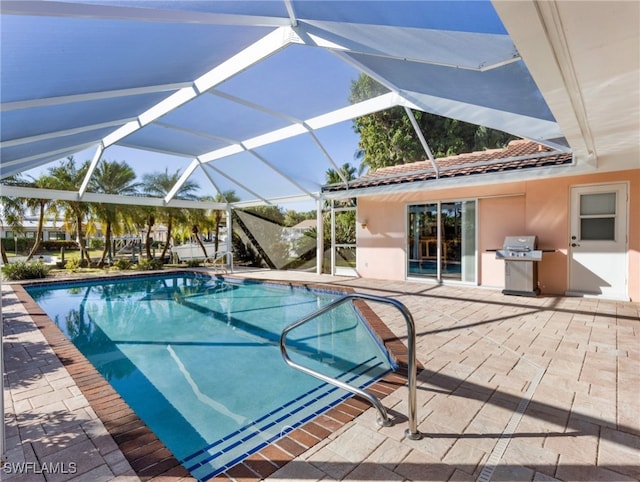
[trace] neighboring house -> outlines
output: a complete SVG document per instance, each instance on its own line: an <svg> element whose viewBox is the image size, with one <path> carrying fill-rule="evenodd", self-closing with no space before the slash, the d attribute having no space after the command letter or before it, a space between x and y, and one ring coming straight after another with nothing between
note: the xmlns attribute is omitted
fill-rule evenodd
<svg viewBox="0 0 640 482"><path fill-rule="evenodd" d="M35 238L38 228L38 216L30 215L25 217L21 224L23 231L16 232L0 218L0 238ZM56 240L75 240L75 235L65 231L63 225L63 221L52 218L46 218L43 227L43 241ZM153 226L151 236L154 241L166 242L167 234L167 229L165 225L161 224L157 224ZM141 228L139 233L133 233L123 236L113 238L121 240L123 245L129 240L143 238L146 233L146 228ZM90 237L96 239L103 239L99 223L96 227L98 232Z"/></svg>
<svg viewBox="0 0 640 482"><path fill-rule="evenodd" d="M0 220L0 238L35 238L38 228L38 216L26 216L21 225L22 227L22 232L16 232L2 220ZM54 240L68 240L73 238L65 231L60 220L56 220L52 218L48 218L44 220L43 231L43 241Z"/></svg>
<svg viewBox="0 0 640 482"><path fill-rule="evenodd" d="M306 219L291 227L285 227L282 231L282 240L289 244L289 256L293 257L297 257L301 255L297 248L296 241L304 237L304 233L309 231L317 227L317 219Z"/></svg>
<svg viewBox="0 0 640 482"><path fill-rule="evenodd" d="M295 226L283 228L283 240L290 242L292 242L304 236L304 233L313 229L317 227L317 219L306 219L295 225Z"/></svg>
<svg viewBox="0 0 640 482"><path fill-rule="evenodd" d="M348 188L340 184L324 186L323 193L327 198L357 197L357 271L362 277L399 280L412 279L495 287L505 287L505 262L496 258L495 249L502 247L505 237L512 235L536 235L539 248L547 250L538 266L539 288L543 294L565 294L592 295L618 299L640 300L640 218L638 214L640 187L640 169L571 174L572 155L521 140L511 142L508 147L446 158L380 169L349 183Z"/></svg>

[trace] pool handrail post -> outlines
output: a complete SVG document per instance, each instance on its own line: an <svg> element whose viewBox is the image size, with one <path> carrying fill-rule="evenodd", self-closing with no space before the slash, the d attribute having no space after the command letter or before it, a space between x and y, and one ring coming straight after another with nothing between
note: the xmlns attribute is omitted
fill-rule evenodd
<svg viewBox="0 0 640 482"><path fill-rule="evenodd" d="M416 346L416 340L415 323L411 314L404 304L394 299L367 294L349 293L331 302L308 315L285 327L281 333L279 344L283 359L288 365L303 372L369 400L379 413L378 424L385 426L391 425L386 411L378 398L364 391L333 378L303 366L293 361L288 355L286 344L286 336L292 330L341 305L346 302L358 299L389 304L397 308L405 319L407 328L408 368L407 378L408 386L408 420L409 426L405 433L407 439L418 440L422 438L422 434L417 430L417 399L416 395L417 377Z"/></svg>
<svg viewBox="0 0 640 482"><path fill-rule="evenodd" d="M216 268L216 262L219 260L225 258L226 266L229 270L229 272L233 272L233 251L217 251L213 257L209 257L204 260L204 264L205 263L210 260L212 267Z"/></svg>
<svg viewBox="0 0 640 482"><path fill-rule="evenodd" d="M418 440L422 438L422 434L417 430L417 371L416 348L416 333L414 320L408 308L402 303L396 300L389 298L389 302L397 308L404 316L407 328L407 341L408 371L407 375L408 391L408 410L409 414L408 419L409 426L405 433L406 437L412 440Z"/></svg>
<svg viewBox="0 0 640 482"><path fill-rule="evenodd" d="M227 268L230 272L233 272L233 253L231 250L227 250L224 254L226 258Z"/></svg>

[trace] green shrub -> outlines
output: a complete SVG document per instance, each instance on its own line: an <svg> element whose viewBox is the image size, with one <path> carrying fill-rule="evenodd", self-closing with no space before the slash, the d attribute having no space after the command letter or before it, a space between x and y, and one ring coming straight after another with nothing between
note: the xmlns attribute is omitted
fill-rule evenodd
<svg viewBox="0 0 640 482"><path fill-rule="evenodd" d="M92 238L89 241L89 248L92 249L104 249L104 239Z"/></svg>
<svg viewBox="0 0 640 482"><path fill-rule="evenodd" d="M17 238L1 238L0 242L4 245L5 251L10 253L14 253L17 246L17 253L27 253L31 248L34 244L34 238L25 238L19 237Z"/></svg>
<svg viewBox="0 0 640 482"><path fill-rule="evenodd" d="M78 269L79 269L81 265L80 260L79 258L71 258L69 259L68 259L65 265L65 269L69 271L74 272Z"/></svg>
<svg viewBox="0 0 640 482"><path fill-rule="evenodd" d="M203 261L195 259L189 259L191 260L187 260L186 263L187 267L193 268L196 267L200 267Z"/></svg>
<svg viewBox="0 0 640 482"><path fill-rule="evenodd" d="M138 265L138 269L143 270L158 270L162 269L163 265L163 263L161 259L146 259L141 261Z"/></svg>
<svg viewBox="0 0 640 482"><path fill-rule="evenodd" d="M120 270L127 270L131 268L133 264L129 259L117 259L113 264L113 266Z"/></svg>
<svg viewBox="0 0 640 482"><path fill-rule="evenodd" d="M65 250L78 250L78 243L73 240L48 240L41 242L41 249L48 251L60 251L64 246Z"/></svg>
<svg viewBox="0 0 640 482"><path fill-rule="evenodd" d="M45 278L49 271L49 267L40 262L17 262L15 263L5 264L2 268L3 275L9 280L15 280L36 279Z"/></svg>

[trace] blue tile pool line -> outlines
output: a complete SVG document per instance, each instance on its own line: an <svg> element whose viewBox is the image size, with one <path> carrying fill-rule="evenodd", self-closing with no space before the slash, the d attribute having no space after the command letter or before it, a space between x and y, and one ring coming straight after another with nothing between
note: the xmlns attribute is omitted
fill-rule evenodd
<svg viewBox="0 0 640 482"><path fill-rule="evenodd" d="M328 388L325 392L318 397L311 400L296 410L285 415L290 415L296 413L316 401L337 390L337 387L331 387L326 384L322 384L288 402L282 406L264 415L254 422L241 428L221 439L208 445L179 461L182 463L186 463L190 460L206 452L217 445L238 435L249 428L250 426L255 425L280 412L289 406L301 400L322 389ZM352 381L360 376L365 374L369 371L381 365L380 362L360 374L352 376L347 382ZM367 363L375 359L375 356L359 365L353 369L356 370ZM343 372L337 378L339 379L352 372ZM270 426L285 419L286 417L275 421ZM265 425L264 429L269 427ZM229 451L225 449L223 452Z"/></svg>
<svg viewBox="0 0 640 482"><path fill-rule="evenodd" d="M209 466L211 461L235 448L242 443L260 435L262 430L266 430L284 421L291 416L321 400L340 388L322 384L273 411L263 416L252 424L246 425L228 436L209 445L184 458L180 461L191 474L196 476L198 480L207 480L231 468L249 456L261 450L288 433L301 426L343 402L353 395L346 393L337 399L316 410L292 425L287 425L277 434L270 437L252 449L242 454L223 465L203 475L193 474L203 468ZM283 410L288 406L322 389L325 389L323 393L307 402L296 410L286 413L278 419L258 428L245 437L236 441L229 446L214 453L194 464L187 467L186 463L202 455L207 454L209 450L235 437L243 432ZM353 372L376 358L372 357L349 371L342 373L335 378L341 379L350 375L345 381L349 383L359 378L365 378L366 381L355 386L362 389L376 382L377 380L366 379L366 374L382 365L381 361L358 374Z"/></svg>

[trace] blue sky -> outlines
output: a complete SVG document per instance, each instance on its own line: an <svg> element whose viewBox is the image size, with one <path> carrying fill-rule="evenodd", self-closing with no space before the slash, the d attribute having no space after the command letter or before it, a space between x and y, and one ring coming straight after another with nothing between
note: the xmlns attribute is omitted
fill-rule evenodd
<svg viewBox="0 0 640 482"><path fill-rule="evenodd" d="M157 119L158 123L145 128L124 139L120 143L143 145L169 150L188 145L196 154L224 147L226 142L216 141L214 135L238 143L273 129L290 125L294 120L303 121L335 109L348 106L351 83L361 74L358 70L323 49L293 45L267 58L250 69L239 73L216 87L214 95L204 95ZM315 192L325 180L325 171L333 167L309 135L303 134L286 140L256 148L257 153L311 192ZM300 194L299 189L251 155L244 153L215 161L211 164L239 181L249 189L268 197L273 197ZM111 161L127 161L141 178L144 174L162 172L167 168L171 174L179 169L182 173L196 156L178 157L153 151L111 145L101 157ZM353 131L352 120L315 131L317 137L338 167L346 163L357 165L355 157L359 138ZM256 199L253 195L217 173L211 173L221 191L234 190L241 200ZM198 168L191 178L201 186L200 195L213 195L215 189L202 171ZM308 210L316 208L313 201L308 203L286 203L284 209ZM78 163L93 159L95 147L73 155ZM253 109L223 96L237 98L266 110ZM53 164L47 164L27 173L37 176ZM194 134L165 127L178 126L194 130Z"/></svg>
<svg viewBox="0 0 640 482"><path fill-rule="evenodd" d="M111 146L103 153L102 158L110 161L127 162L134 170L140 180L144 174L163 172L167 167L170 174L179 169L182 173L191 162L192 158L188 157L179 157L151 151L117 146ZM359 136L353 132L351 121L317 131L317 135L338 166L348 162L357 167L359 163L355 158ZM215 195L215 189L199 168L190 178L201 186L196 195ZM287 145L273 144L264 149L271 155L287 160L291 154L287 152ZM315 201L287 203L281 206L286 210L293 209L299 211L307 211L315 209ZM95 153L95 147L76 153L74 157L78 165L85 161L92 159ZM61 161L56 161L25 172L24 174L36 177L47 172L49 168L57 165ZM222 190L230 190L241 191L240 187L232 185L230 181L217 176L216 181ZM271 183L276 182L286 184L288 183L274 172L268 177L253 181L260 183ZM321 161L325 171L332 166L323 157ZM246 177L238 179L245 184L252 184ZM310 137L302 135L297 140L302 141L304 137L307 142ZM321 157L318 151L313 153L317 157ZM302 175L306 168L302 165ZM318 181L324 182L324 177ZM213 166L217 165L214 160Z"/></svg>

